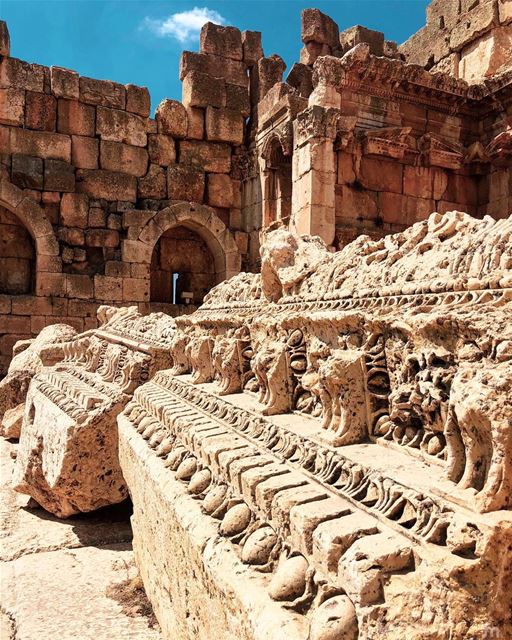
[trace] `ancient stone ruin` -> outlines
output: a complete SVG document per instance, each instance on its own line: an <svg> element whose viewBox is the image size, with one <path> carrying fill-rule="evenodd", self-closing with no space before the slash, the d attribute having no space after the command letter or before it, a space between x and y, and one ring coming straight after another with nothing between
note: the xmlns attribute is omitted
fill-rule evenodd
<svg viewBox="0 0 512 640"><path fill-rule="evenodd" d="M138 388L119 419L120 464L134 503L134 545L146 588L167 637L234 637L234 630L246 638L396 638L399 632L414 638L483 637L490 627L505 638L511 636L512 502L512 220L477 220L461 212L435 213L405 231L374 242L365 235L333 254L320 239L283 230L270 231L263 246L261 275L236 277L214 289L198 312L178 319L171 352L177 365ZM209 608L203 608L201 594L208 592Z"/></svg>
<svg viewBox="0 0 512 640"><path fill-rule="evenodd" d="M124 500L129 495L118 463L116 419L137 387L147 381L156 371L171 365L168 344L174 329L174 320L160 312L142 317L134 307L120 308L100 307L100 327L63 344L63 358L59 363L43 369L35 375L28 390L23 417L14 484L16 490L30 495L47 510L61 517L84 511L89 511Z"/></svg>
<svg viewBox="0 0 512 640"><path fill-rule="evenodd" d="M4 436L19 439L12 487L63 519L131 499L134 557L164 638L175 640L508 640L512 635L512 5L508 0L432 1L424 28L400 46L359 25L340 32L335 21L314 8L303 11L300 58L283 81L284 63L278 55L263 56L260 34L207 23L201 31L200 51L182 53L183 101L163 100L151 119L146 89L82 77L70 70L31 64L10 57L7 27L1 22L0 73L0 262L0 352L6 376L0 383L0 417Z"/></svg>

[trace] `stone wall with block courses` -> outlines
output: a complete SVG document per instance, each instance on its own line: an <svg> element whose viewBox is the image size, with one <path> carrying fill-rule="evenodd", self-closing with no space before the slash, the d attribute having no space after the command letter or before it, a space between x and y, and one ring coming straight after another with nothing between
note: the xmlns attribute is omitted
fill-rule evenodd
<svg viewBox="0 0 512 640"><path fill-rule="evenodd" d="M176 249L183 253L203 242L214 270L209 286L251 265L258 252L258 227L248 223L242 229L241 186L237 173L249 108L248 70L262 50L258 34L242 34L238 29L207 26L203 31L199 53L185 52L182 58L183 102L164 100L150 119L150 97L146 88L84 77L68 69L28 63L10 56L8 27L2 22L0 60L0 119L2 238L0 258L4 267L17 258L20 283L4 281L0 292L0 372L5 370L14 341L36 335L46 323L67 322L81 331L95 327L98 304L138 305L141 311L148 311L152 305L150 280L153 249L157 254L159 238L175 226L187 229L196 242L185 242ZM188 309L156 295L153 306L174 315ZM6 240L17 234L23 255L13 256L14 246ZM197 306L207 286L200 280L193 301ZM155 216L171 206L170 212L156 223ZM34 245L32 263L28 254L31 237Z"/></svg>
<svg viewBox="0 0 512 640"><path fill-rule="evenodd" d="M399 50L408 62L419 64L434 72L446 72L472 83L512 68L510 52L512 48L512 2L508 0L462 0L458 1L433 0L427 8L427 24L400 46Z"/></svg>

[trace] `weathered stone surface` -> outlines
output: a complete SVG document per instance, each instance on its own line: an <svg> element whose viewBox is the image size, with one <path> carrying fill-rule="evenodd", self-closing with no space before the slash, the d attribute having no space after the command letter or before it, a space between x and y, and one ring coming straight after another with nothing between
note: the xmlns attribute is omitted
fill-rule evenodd
<svg viewBox="0 0 512 640"><path fill-rule="evenodd" d="M175 162L176 158L176 151L174 139L170 136L163 134L149 134L148 139L148 150L150 161L155 164L166 167Z"/></svg>
<svg viewBox="0 0 512 640"><path fill-rule="evenodd" d="M180 79L183 80L189 72L194 71L202 72L214 77L223 78L234 84L244 87L248 86L248 78L245 66L242 62L221 56L184 51L180 60Z"/></svg>
<svg viewBox="0 0 512 640"><path fill-rule="evenodd" d="M96 133L100 136L102 140L121 142L141 147L146 146L147 140L145 121L139 116L116 109L111 109L98 106L96 112Z"/></svg>
<svg viewBox="0 0 512 640"><path fill-rule="evenodd" d="M79 170L76 175L77 185L77 191L88 195L93 198L102 198L106 200L111 200L136 201L136 177L122 173L104 170Z"/></svg>
<svg viewBox="0 0 512 640"><path fill-rule="evenodd" d="M22 188L39 189L43 189L43 159L24 155L13 155L12 160L12 179L13 183Z"/></svg>
<svg viewBox="0 0 512 640"><path fill-rule="evenodd" d="M243 52L243 62L249 66L254 66L260 58L264 56L261 40L261 33L259 32L246 30L241 33Z"/></svg>
<svg viewBox="0 0 512 640"><path fill-rule="evenodd" d="M121 465L133 498L136 554L149 595L167 638L183 627L184 638L223 633L210 625L190 591L184 612L177 575L195 575L191 588L204 592L206 580L214 603L221 584L236 596L235 628L250 638L278 637L284 627L289 637L374 639L377 623L379 637L394 639L398 627L440 640L470 610L471 620L463 633L477 635L491 625L508 635L511 625L504 565L499 552L512 536L511 490L510 407L505 398L512 374L508 290L511 274L508 258L491 260L497 247L509 247L509 221L480 220L456 211L435 214L402 232L376 241L362 236L335 254L318 238L296 235L283 229L268 232L261 250L261 274L241 274L213 289L198 312L179 318L170 347L174 365L137 390L119 420ZM265 627L262 610L277 603L285 604L286 625ZM413 610L422 601L428 583L433 617L420 622ZM325 599L314 600L315 583L324 585ZM234 552L244 568L228 570ZM235 575L243 581L244 587L225 586ZM477 573L472 592L460 587ZM399 519L390 503L407 509ZM169 554L177 561L162 571ZM490 446L482 450L478 438L485 438ZM195 620L192 632L186 621ZM442 618L433 613L441 606Z"/></svg>
<svg viewBox="0 0 512 640"><path fill-rule="evenodd" d="M163 199L167 197L167 177L165 168L157 165L151 164L146 175L138 179L137 193L139 198L146 198Z"/></svg>
<svg viewBox="0 0 512 640"><path fill-rule="evenodd" d="M241 61L243 57L242 52L242 38L241 33L237 28L231 27L221 26L208 21L201 29L200 38L200 52L204 54L209 54Z"/></svg>
<svg viewBox="0 0 512 640"><path fill-rule="evenodd" d="M226 106L226 84L224 79L211 76L207 74L196 71L192 71L185 76L183 81L182 94L183 104L187 107L198 107L205 108L209 106L220 108Z"/></svg>
<svg viewBox="0 0 512 640"><path fill-rule="evenodd" d="M203 171L193 166L180 165L172 165L168 167L167 172L168 198L172 200L182 200L190 202L203 202L205 186L205 175Z"/></svg>
<svg viewBox="0 0 512 640"><path fill-rule="evenodd" d="M55 159L46 159L44 165L44 188L48 191L71 192L75 191L75 176L74 167L70 163Z"/></svg>
<svg viewBox="0 0 512 640"><path fill-rule="evenodd" d="M8 89L0 89L0 123L5 125L22 126L24 123L25 95L24 91L14 88L10 88Z"/></svg>
<svg viewBox="0 0 512 640"><path fill-rule="evenodd" d="M24 403L30 382L34 375L40 371L44 365L52 365L64 357L62 344L71 340L76 336L76 331L70 326L62 324L55 324L42 330L34 340L28 341L14 349L15 354L12 360L6 377L0 383L0 423L7 411L13 409Z"/></svg>
<svg viewBox="0 0 512 640"><path fill-rule="evenodd" d="M179 144L180 156L180 163L196 166L206 172L223 173L229 173L231 169L231 149L228 144L208 142L184 141Z"/></svg>
<svg viewBox="0 0 512 640"><path fill-rule="evenodd" d="M384 54L384 34L381 32L373 30L357 25L342 32L339 36L340 43L344 52L347 51L357 45L363 43L368 45L371 54L381 56Z"/></svg>
<svg viewBox="0 0 512 640"><path fill-rule="evenodd" d="M16 58L9 57L2 59L2 63L0 66L0 88L4 88L13 87L29 91L40 92L44 92L44 67L36 64L30 64Z"/></svg>
<svg viewBox="0 0 512 640"><path fill-rule="evenodd" d="M243 141L244 129L244 120L240 113L231 109L217 109L209 106L206 110L206 136L209 141L223 142L227 142L234 145L241 145Z"/></svg>
<svg viewBox="0 0 512 640"><path fill-rule="evenodd" d="M80 136L71 136L72 143L71 160L73 165L78 169L97 169L99 160L99 139Z"/></svg>
<svg viewBox="0 0 512 640"><path fill-rule="evenodd" d="M123 85L113 82L105 80L100 80L84 77L80 77L79 82L79 93L80 101L90 104L97 105L104 107L109 107L113 109L125 109L126 105L126 90Z"/></svg>
<svg viewBox="0 0 512 640"><path fill-rule="evenodd" d="M25 99L25 126L30 129L35 129L45 131L55 131L56 127L56 113L57 107L56 100L53 96L41 93L27 91Z"/></svg>
<svg viewBox="0 0 512 640"><path fill-rule="evenodd" d="M176 138L185 138L187 134L188 124L187 112L184 106L178 101L165 99L161 102L155 113L155 117L158 129L158 133L169 135Z"/></svg>
<svg viewBox="0 0 512 640"><path fill-rule="evenodd" d="M148 163L148 152L144 149L131 145L102 140L100 144L100 165L102 169L119 172L138 177L145 175L147 171Z"/></svg>
<svg viewBox="0 0 512 640"><path fill-rule="evenodd" d="M230 177L225 174L220 174L210 173L208 175L207 188L207 200L209 205L220 207L228 208L232 206L233 202L233 186Z"/></svg>
<svg viewBox="0 0 512 640"><path fill-rule="evenodd" d="M155 316L144 318L138 314L135 307L117 310L101 306L98 315L102 326L97 332L78 337L64 348L66 358L64 364L42 369L32 381L28 391L14 481L16 491L30 495L47 510L61 517L67 517L75 513L94 510L103 506L120 502L127 497L127 489L118 465L116 416L121 411L136 387L156 369L168 362L165 352L159 346L159 332L172 330L172 319ZM140 340L151 325L154 331L145 347ZM115 293L109 292L106 299L115 300ZM102 280L118 280L104 276ZM100 276L95 276L95 286Z"/></svg>
<svg viewBox="0 0 512 640"><path fill-rule="evenodd" d="M79 75L74 71L59 67L52 66L50 69L50 81L52 94L58 98L62 98L74 100L79 100Z"/></svg>
<svg viewBox="0 0 512 640"><path fill-rule="evenodd" d="M93 137L95 134L95 107L81 103L75 100L59 99L58 104L58 119L57 130L62 133Z"/></svg>
<svg viewBox="0 0 512 640"><path fill-rule="evenodd" d="M328 45L332 48L336 48L338 45L339 32L337 24L328 16L317 9L304 9L301 15L302 20L301 39L305 44L312 41L320 44L324 44Z"/></svg>
<svg viewBox="0 0 512 640"><path fill-rule="evenodd" d="M144 118L148 118L150 113L150 97L148 89L145 87L140 87L129 83L126 87L126 110L136 114Z"/></svg>
<svg viewBox="0 0 512 640"><path fill-rule="evenodd" d="M39 131L34 131L16 128L11 130L10 139L10 149L11 153L35 156L46 158L61 160L69 162L71 158L71 140L69 136L54 133Z"/></svg>

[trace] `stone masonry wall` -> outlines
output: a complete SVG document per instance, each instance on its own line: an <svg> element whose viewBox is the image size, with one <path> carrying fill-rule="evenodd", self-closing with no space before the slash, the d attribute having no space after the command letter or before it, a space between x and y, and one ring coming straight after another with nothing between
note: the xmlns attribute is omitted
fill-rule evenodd
<svg viewBox="0 0 512 640"><path fill-rule="evenodd" d="M5 275L0 280L0 373L6 369L14 342L37 334L47 324L65 321L81 331L95 327L98 304L138 304L141 311L148 311L151 303L150 266L153 248L166 229L182 225L209 247L214 284L244 267L250 270L249 249L257 255L258 231L250 235L241 229L241 183L235 177L249 113L248 69L261 50L259 35L207 24L201 34L200 53L184 52L179 75L183 81L183 102L164 100L157 109L154 119L150 117L150 98L147 88L79 76L75 71L25 62L9 56L9 35L5 23L0 23L0 178L1 231L0 256L3 272L17 270L25 284L20 288L10 286ZM181 305L164 304L156 295L156 307L174 315L183 311ZM33 273L25 274L29 265L27 235L34 239ZM157 213L176 203L184 203L155 223ZM13 229L18 236L23 255L15 256ZM175 249L184 254L191 247L185 242ZM24 265L11 263L16 256Z"/></svg>
<svg viewBox="0 0 512 640"><path fill-rule="evenodd" d="M406 61L424 66L434 72L446 72L472 83L512 68L512 59L510 53L512 49L512 2L508 0L433 0L427 8L427 24L400 46L400 53L404 56Z"/></svg>

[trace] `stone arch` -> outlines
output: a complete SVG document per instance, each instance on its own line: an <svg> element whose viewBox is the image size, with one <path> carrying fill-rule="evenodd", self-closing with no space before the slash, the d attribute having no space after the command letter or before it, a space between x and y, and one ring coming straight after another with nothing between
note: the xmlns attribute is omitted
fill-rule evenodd
<svg viewBox="0 0 512 640"><path fill-rule="evenodd" d="M36 259L35 280L36 292L41 275L47 272L59 272L63 269L59 258L60 248L52 226L43 209L35 202L24 195L22 190L5 179L0 179L0 205L16 216L32 237L35 247Z"/></svg>
<svg viewBox="0 0 512 640"><path fill-rule="evenodd" d="M240 272L241 264L241 255L232 234L227 228L211 207L185 202L177 202L159 211L136 232L137 242L137 261L148 265L148 272L154 249L163 234L174 227L184 227L193 231L204 240L214 260L216 284L235 275Z"/></svg>

